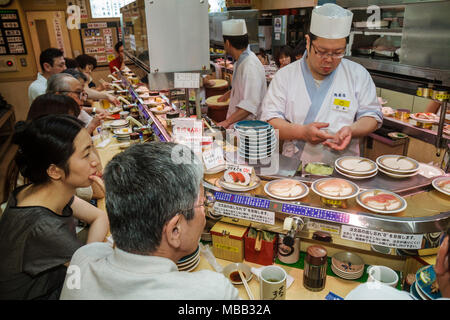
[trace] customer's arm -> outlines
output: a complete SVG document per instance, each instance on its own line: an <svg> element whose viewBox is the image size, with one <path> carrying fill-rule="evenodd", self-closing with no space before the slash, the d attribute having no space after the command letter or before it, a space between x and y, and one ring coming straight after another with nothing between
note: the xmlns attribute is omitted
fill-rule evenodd
<svg viewBox="0 0 450 320"><path fill-rule="evenodd" d="M88 234L87 243L96 242L103 242L109 230L109 221L106 212L102 211L91 204L75 196L71 208L72 208L74 217L85 222L89 225L89 229Z"/></svg>

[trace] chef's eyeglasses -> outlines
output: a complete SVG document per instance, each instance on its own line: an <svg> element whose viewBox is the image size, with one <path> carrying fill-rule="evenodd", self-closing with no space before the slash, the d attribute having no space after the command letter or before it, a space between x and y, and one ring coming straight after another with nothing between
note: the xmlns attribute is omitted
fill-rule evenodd
<svg viewBox="0 0 450 320"><path fill-rule="evenodd" d="M82 100L86 100L88 98L88 94L83 90L84 91L61 91L59 92L66 93L74 93L79 94L79 99Z"/></svg>
<svg viewBox="0 0 450 320"><path fill-rule="evenodd" d="M313 42L311 42L311 46L313 47L315 53L318 57L323 59L324 58L330 57L333 59L342 59L345 55L345 53L338 54L336 53L330 53L318 51Z"/></svg>

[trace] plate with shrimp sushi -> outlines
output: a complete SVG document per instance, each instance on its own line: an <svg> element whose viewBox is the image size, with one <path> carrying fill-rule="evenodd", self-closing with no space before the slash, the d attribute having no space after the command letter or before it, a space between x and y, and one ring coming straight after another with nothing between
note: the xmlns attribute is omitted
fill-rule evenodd
<svg viewBox="0 0 450 320"><path fill-rule="evenodd" d="M357 203L363 207L373 212L385 214L397 213L405 210L407 206L407 202L400 196L392 192L386 190L378 189L369 189L359 194L356 199Z"/></svg>

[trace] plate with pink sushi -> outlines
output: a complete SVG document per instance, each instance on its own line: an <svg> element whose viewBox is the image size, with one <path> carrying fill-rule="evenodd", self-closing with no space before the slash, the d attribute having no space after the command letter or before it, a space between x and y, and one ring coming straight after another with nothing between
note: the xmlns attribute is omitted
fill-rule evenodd
<svg viewBox="0 0 450 320"><path fill-rule="evenodd" d="M252 175L248 173L244 172L237 171L231 170L226 170L223 175L218 182L220 186L227 190L240 192L252 190L260 186L261 181L256 175Z"/></svg>

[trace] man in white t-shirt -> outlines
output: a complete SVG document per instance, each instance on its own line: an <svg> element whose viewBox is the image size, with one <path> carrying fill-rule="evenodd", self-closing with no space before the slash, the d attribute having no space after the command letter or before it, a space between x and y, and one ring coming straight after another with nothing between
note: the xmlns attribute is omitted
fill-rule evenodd
<svg viewBox="0 0 450 320"><path fill-rule="evenodd" d="M115 244L114 248L106 243L97 243L84 246L77 250L73 256L68 270L78 270L75 274L71 272L66 275L66 279L60 298L65 300L112 299L128 300L133 299L164 300L239 300L238 291L224 275L210 270L203 270L195 272L179 271L177 265L179 260L193 253L198 249L200 237L205 226L205 197L202 183L203 177L203 164L188 147L169 142L153 142L155 143L136 144L114 157L105 168L103 176L106 188L106 207L110 223L110 231Z"/></svg>
<svg viewBox="0 0 450 320"><path fill-rule="evenodd" d="M47 88L47 81L50 76L54 74L60 73L66 69L64 54L60 49L54 48L49 48L41 52L40 57L40 65L43 73L38 73L37 78L28 88L28 96L30 105L36 97L45 93Z"/></svg>

